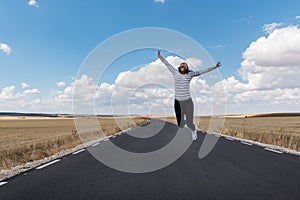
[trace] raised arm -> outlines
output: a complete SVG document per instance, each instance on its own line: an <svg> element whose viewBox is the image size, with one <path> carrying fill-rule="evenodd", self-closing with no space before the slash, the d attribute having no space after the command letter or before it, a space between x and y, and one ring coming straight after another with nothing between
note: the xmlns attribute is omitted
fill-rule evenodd
<svg viewBox="0 0 300 200"><path fill-rule="evenodd" d="M203 70L192 72L191 71L192 74L190 75L194 76L198 76L211 71L218 68L222 65L220 62L220 61L216 63L217 64L213 66Z"/></svg>
<svg viewBox="0 0 300 200"><path fill-rule="evenodd" d="M159 59L164 63L172 74L175 74L177 71L168 61L161 56L160 51L161 50L158 50L158 54L157 54Z"/></svg>

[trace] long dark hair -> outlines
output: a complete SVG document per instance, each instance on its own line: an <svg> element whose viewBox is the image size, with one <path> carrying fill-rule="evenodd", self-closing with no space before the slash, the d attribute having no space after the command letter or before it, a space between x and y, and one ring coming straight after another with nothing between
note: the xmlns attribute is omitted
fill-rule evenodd
<svg viewBox="0 0 300 200"><path fill-rule="evenodd" d="M187 73L182 73L180 70L180 68L181 66L178 67L178 71L182 74L188 74L188 73L192 71L188 69L190 68L189 67L187 63L185 62L182 63L186 63L185 64L187 68ZM182 64L181 62L180 66Z"/></svg>

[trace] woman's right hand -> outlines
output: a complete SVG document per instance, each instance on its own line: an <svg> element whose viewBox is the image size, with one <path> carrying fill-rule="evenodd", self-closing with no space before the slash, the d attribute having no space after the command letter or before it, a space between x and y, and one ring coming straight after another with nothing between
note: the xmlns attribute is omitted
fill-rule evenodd
<svg viewBox="0 0 300 200"><path fill-rule="evenodd" d="M218 68L222 65L220 61L218 61L216 65L216 68Z"/></svg>

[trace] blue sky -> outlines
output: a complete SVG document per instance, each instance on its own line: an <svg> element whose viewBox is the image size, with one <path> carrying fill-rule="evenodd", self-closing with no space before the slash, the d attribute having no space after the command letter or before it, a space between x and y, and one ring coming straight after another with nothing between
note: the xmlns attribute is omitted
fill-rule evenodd
<svg viewBox="0 0 300 200"><path fill-rule="evenodd" d="M85 1L57 0L45 1L41 0L33 1L26 1L12 0L8 1L0 0L0 44L2 44L0 54L0 90L3 94L0 102L0 111L18 111L51 112L50 109L19 107L17 103L13 107L7 106L9 100L3 93L3 88L15 86L11 95L23 94L24 90L37 89L38 93L32 92L34 96L27 99L32 102L37 99L41 101L48 98L55 98L55 93L63 92L65 88L71 85L82 62L93 48L101 42L113 35L133 28L150 27L160 27L175 30L187 35L195 40L205 48L215 61L221 60L224 66L219 70L225 80L233 76L241 83L247 83L248 80L238 74L241 64L245 59L242 55L251 43L262 37L268 37L271 32L264 31L263 27L268 24L277 23L276 29L300 25L300 1L294 0L287 1L257 0L242 1L238 0L215 1L179 0L168 0L156 2L152 0L119 0L103 1L89 0ZM131 60L127 60L109 73L113 73L105 79L109 84L113 83L120 72L136 67L136 63L145 64L156 61L156 55L154 51L144 51ZM70 112L70 109L54 109L53 112ZM21 88L21 83L27 83L28 87ZM56 86L58 82L65 82L60 87ZM4 44L10 47L10 52L5 49ZM264 112L258 108L256 112ZM292 111L288 107L286 111Z"/></svg>

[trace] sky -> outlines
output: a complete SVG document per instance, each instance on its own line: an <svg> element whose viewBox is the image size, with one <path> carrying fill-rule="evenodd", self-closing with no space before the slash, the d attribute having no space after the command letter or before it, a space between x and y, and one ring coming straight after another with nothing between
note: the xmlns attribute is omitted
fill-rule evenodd
<svg viewBox="0 0 300 200"><path fill-rule="evenodd" d="M174 114L173 107L174 94L172 76L157 58L156 49L144 49L123 55L110 66L98 81L87 75L78 76L78 71L92 50L104 41L119 33L133 29L147 27L156 27L174 30L191 38L201 45L215 62L222 61L222 67L218 69L222 79L211 85L205 76L192 79L191 90L196 110L196 115L212 115L213 105L212 91L217 91L223 88L226 93L226 103L224 107L227 114L279 112L300 112L300 27L300 1L296 0L283 1L259 0L212 0L208 1L196 0L120 0L101 1L91 0L82 1L60 0L45 1L41 0L0 0L0 112L73 113L72 102L74 85L78 86L81 97L94 101L96 105L85 105L88 107L92 106L96 114L117 114L126 112L130 114ZM183 60L188 60L194 58L181 58L172 52L162 51L163 56L175 67ZM198 58L199 64L195 69L211 66L201 66L201 58Z"/></svg>

